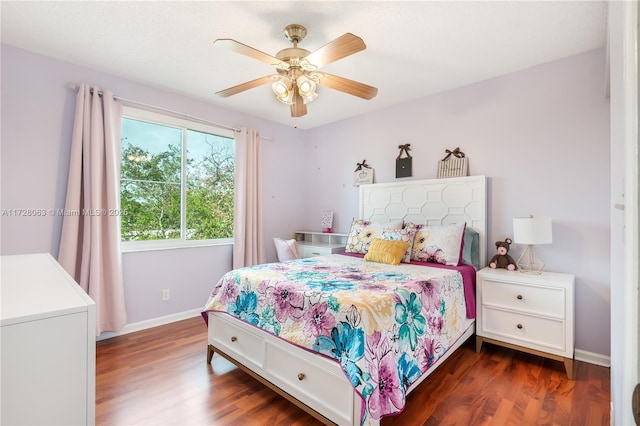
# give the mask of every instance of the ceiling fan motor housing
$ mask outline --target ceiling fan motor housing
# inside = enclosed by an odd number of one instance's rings
[[[301,59],[310,54],[310,51],[297,47],[297,44],[306,36],[307,32],[306,28],[304,26],[297,24],[291,24],[284,29],[284,33],[288,40],[292,42],[294,46],[290,48],[286,48],[280,51],[276,54],[276,58],[284,62],[288,62],[293,67],[297,67],[297,63],[296,59]]]
[[[307,32],[306,28],[304,26],[297,24],[292,24],[287,26],[284,30],[285,35],[294,45],[300,42],[306,36]]]
[[[286,48],[280,51],[276,54],[276,58],[282,61],[287,61],[293,58],[298,58],[302,59],[311,53],[305,49],[295,47],[293,48]]]

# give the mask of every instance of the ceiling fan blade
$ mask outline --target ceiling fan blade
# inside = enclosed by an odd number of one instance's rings
[[[293,102],[291,105],[291,117],[299,117],[303,116],[307,114],[307,109],[306,105],[296,89],[294,92]]]
[[[362,39],[350,33],[346,33],[315,51],[305,57],[309,62],[319,68],[329,64],[345,57],[366,49],[366,45]]]
[[[227,97],[265,84],[273,82],[272,77],[269,75],[250,81],[229,88],[221,91],[216,92],[215,94],[221,97]]]
[[[378,89],[374,87],[338,76],[326,73],[321,73],[323,76],[319,79],[318,84],[349,94],[368,100],[372,99],[377,95]]]
[[[214,45],[236,52],[271,65],[276,66],[282,61],[270,55],[239,42],[232,39],[218,39],[214,41]]]

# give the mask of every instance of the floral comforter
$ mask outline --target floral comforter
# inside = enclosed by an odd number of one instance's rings
[[[216,285],[203,310],[205,320],[207,311],[222,311],[302,347],[319,353],[339,363],[353,386],[363,399],[363,419],[376,419],[403,411],[407,389],[456,342],[465,325],[466,312],[462,276],[458,271],[407,264],[394,266],[342,255],[331,255],[248,267],[228,272]]]

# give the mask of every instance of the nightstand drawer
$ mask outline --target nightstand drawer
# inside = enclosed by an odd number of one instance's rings
[[[562,353],[566,352],[565,329],[565,321],[533,316],[495,309],[484,306],[482,312],[481,334],[486,337],[497,339],[514,344],[528,347],[552,353]]]
[[[521,312],[532,313],[551,316],[563,319],[565,318],[565,293],[563,288],[542,287],[520,284],[516,285],[484,278],[482,285],[482,301],[483,305],[489,305],[495,307],[500,307]]]

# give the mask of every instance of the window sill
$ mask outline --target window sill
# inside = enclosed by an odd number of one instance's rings
[[[209,240],[187,241],[178,240],[174,241],[150,241],[128,242],[121,242],[121,253],[150,251],[183,249],[186,248],[222,246],[233,245],[233,239],[221,239],[219,240]]]

